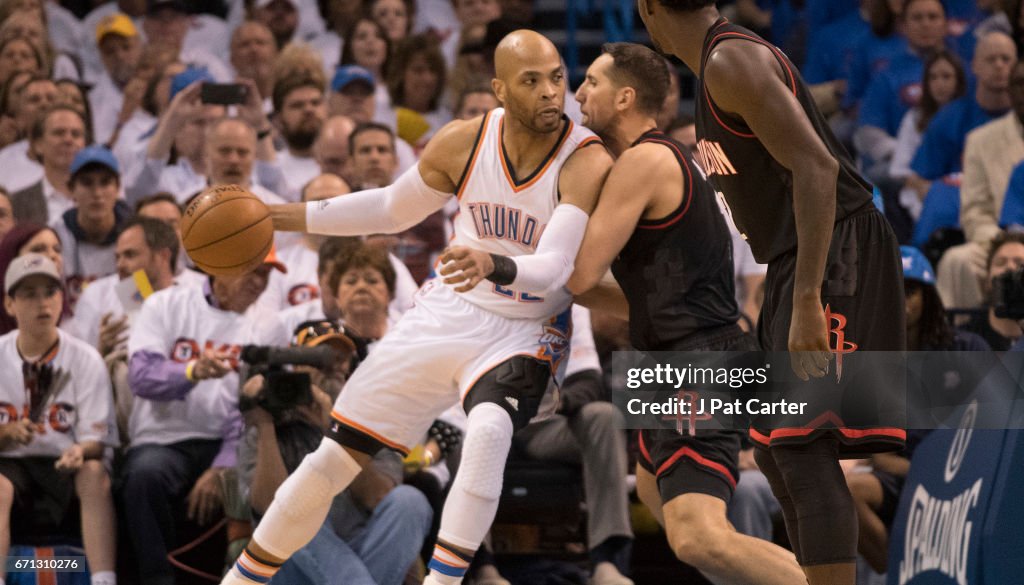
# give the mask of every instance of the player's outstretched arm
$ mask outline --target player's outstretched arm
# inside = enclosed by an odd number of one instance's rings
[[[800,378],[825,375],[829,355],[828,334],[821,302],[821,285],[834,224],[839,163],[818,135],[787,81],[788,76],[768,46],[737,40],[726,40],[719,44],[709,58],[705,69],[704,82],[712,98],[721,108],[742,118],[776,161],[793,173],[793,203],[798,241],[792,318],[789,336],[789,351],[802,353],[794,362],[794,369]]]
[[[459,246],[451,248],[442,255],[441,260],[445,264],[440,273],[448,284],[460,285],[455,291],[462,292],[470,290],[485,278],[500,285],[509,286],[516,290],[542,295],[565,286],[572,272],[574,263],[585,233],[589,214],[593,211],[605,180],[613,164],[612,158],[603,147],[593,146],[580,149],[571,156],[562,169],[559,178],[560,201],[547,225],[533,254],[510,257],[482,252]]]
[[[598,284],[608,271],[613,261],[626,244],[646,210],[652,205],[659,186],[675,184],[682,188],[679,167],[670,151],[662,146],[651,144],[642,144],[625,151],[616,162],[603,186],[599,200],[587,226],[584,240],[575,261],[575,269],[566,285],[573,294],[580,295]]]
[[[480,120],[470,121],[456,121],[447,125],[428,143],[417,166],[409,169],[388,187],[366,190],[315,202],[270,206],[271,216],[276,230],[347,236],[381,233],[397,233],[415,225],[442,207],[455,191],[455,184],[465,166]]]

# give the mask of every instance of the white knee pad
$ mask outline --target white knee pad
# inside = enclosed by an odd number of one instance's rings
[[[347,487],[361,470],[360,465],[338,444],[330,439],[325,439],[317,450],[306,456],[301,464],[281,485],[276,492],[274,501],[254,533],[254,540],[268,553],[281,558],[287,558],[313,538],[325,519],[335,496]]]
[[[499,406],[491,403],[482,403],[473,408],[469,415],[465,442],[456,482],[461,484],[466,493],[489,500],[496,500],[500,497],[503,484],[503,472],[510,447],[514,429],[511,419],[507,412]]]

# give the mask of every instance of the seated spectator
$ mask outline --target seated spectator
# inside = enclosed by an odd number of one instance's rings
[[[272,34],[277,49],[281,50],[295,39],[296,32],[299,24],[300,16],[296,0],[255,0],[252,6],[252,14],[253,20],[267,27]]]
[[[223,118],[214,122],[207,132],[205,141],[206,171],[209,185],[236,184],[247,189],[267,204],[284,203],[284,199],[276,193],[257,183],[253,182],[255,159],[257,152],[268,147],[266,134],[262,138],[254,127],[241,118]],[[183,204],[193,193],[175,193]]]
[[[16,224],[0,242],[0,273],[3,273],[14,259],[27,253],[37,253],[48,257],[57,267],[58,273],[63,274],[63,264],[62,247],[60,239],[52,228],[30,222],[24,222]],[[0,336],[16,328],[16,324],[13,317],[0,310]],[[65,307],[64,316],[69,315],[66,294],[64,300]],[[5,295],[0,286],[0,305]]]
[[[0,242],[4,237],[14,227],[15,223],[10,194],[0,186]]]
[[[374,80],[372,74],[366,69],[356,66],[339,66],[332,80],[332,89],[329,99],[329,112],[331,116],[346,116],[357,124],[373,122],[377,111],[377,106],[374,95]],[[417,163],[417,157],[411,145],[403,141],[396,141],[395,148],[398,159],[398,173],[402,172]],[[343,176],[351,185],[353,177],[349,174]]]
[[[907,22],[902,17],[905,3],[901,0],[870,0],[868,7],[868,21],[871,27],[867,34],[861,37],[854,48],[854,54],[846,76],[846,90],[843,95],[841,105],[845,110],[852,111],[860,104],[873,78],[880,73],[888,69],[893,60],[898,58],[906,52],[908,47],[905,29]],[[811,73],[815,75],[816,66],[812,65],[815,58],[813,52],[809,57],[809,61],[801,71],[811,65]]]
[[[0,39],[12,37],[18,37],[27,39],[43,57],[45,66],[42,71],[54,79],[70,78],[76,80],[80,79],[80,74],[77,66],[70,56],[57,51],[50,41],[44,16],[42,10],[34,11],[29,10],[16,12],[8,17],[0,26]]]
[[[133,276],[136,271],[143,271],[152,293],[176,284],[174,268],[179,251],[178,236],[171,227],[157,219],[139,217],[126,222],[116,242],[115,253],[117,273],[93,281],[84,289],[77,304],[74,318],[66,325],[65,329],[97,349],[104,358],[119,349],[124,349],[133,314],[141,303],[142,298],[132,298],[133,303],[126,307],[117,290],[120,282]]]
[[[590,322],[590,311],[579,306],[573,306],[572,351],[554,415],[535,421],[513,435],[513,445],[532,459],[582,465],[588,514],[587,539],[592,575],[590,583],[594,585],[632,585],[633,581],[623,576],[629,569],[633,535],[630,524],[627,489],[625,478],[629,471],[622,416],[610,402],[610,394],[604,385]]]
[[[388,308],[393,298],[396,287],[396,275],[392,264],[381,250],[366,245],[338,258],[329,279],[329,289],[337,291],[337,304],[348,330],[371,343],[380,339],[397,320]]]
[[[994,301],[992,294],[994,280],[1001,275],[1024,268],[1024,234],[1011,232],[998,235],[992,242],[987,263],[987,274],[984,291],[988,300],[984,312],[975,316],[963,328],[982,337],[994,351],[1006,351],[1016,341],[1022,337],[1022,328],[1017,320],[997,317],[995,314]]]
[[[142,53],[143,43],[138,31],[131,19],[123,13],[116,13],[103,18],[95,29],[95,40],[103,65],[103,71],[89,94],[89,102],[91,106],[96,141],[104,144],[108,142],[113,134],[124,103],[124,90],[129,82],[134,78]]]
[[[76,306],[74,318],[65,325],[64,329],[97,349],[105,361],[113,383],[118,428],[123,439],[128,439],[128,426],[132,405],[132,395],[127,384],[128,360],[126,345],[131,324],[146,295],[176,284],[197,286],[194,280],[176,279],[173,269],[179,249],[178,236],[170,226],[158,220],[139,216],[127,223],[117,240],[115,252],[117,263],[117,273],[94,281],[85,288]],[[143,271],[148,287],[135,284],[134,293],[129,296],[121,290],[124,282],[137,271]]]
[[[500,104],[489,86],[481,85],[477,85],[469,87],[457,96],[454,106],[455,119],[467,120],[482,116],[488,112],[500,106]]]
[[[943,49],[930,56],[925,65],[922,81],[922,96],[918,106],[909,111],[901,122],[889,170],[889,176],[896,181],[907,181],[913,174],[910,168],[910,164],[920,145],[923,133],[937,113],[947,104],[965,95],[967,89],[965,72],[958,58],[950,51]],[[915,221],[920,215],[924,194],[920,194],[914,186],[907,185],[900,193],[899,202],[908,212]]]
[[[63,244],[64,274],[68,287],[69,304],[74,308],[84,286],[93,281],[116,272],[115,246],[118,236],[132,214],[131,207],[118,197],[120,186],[120,175],[117,161],[109,150],[101,146],[92,146],[81,149],[76,155],[70,169],[69,185],[76,205],[52,223]]]
[[[56,105],[65,105],[77,110],[82,113],[87,125],[86,130],[87,134],[93,136],[92,111],[88,97],[87,88],[77,81],[69,79],[60,79],[55,82],[58,90]]]
[[[395,143],[400,143],[386,126],[371,123],[358,125],[350,136],[350,147],[352,165],[353,191],[389,186],[396,175],[397,159],[395,152]],[[397,234],[370,236],[369,241],[385,247],[404,264],[417,283],[422,283],[429,275],[435,260],[446,245],[444,212],[440,209],[412,228]],[[404,297],[404,291],[400,291],[399,297]]]
[[[931,431],[911,428],[907,434],[907,444],[902,452],[873,455],[870,459],[871,472],[854,472],[846,476],[857,509],[859,529],[858,550],[877,573],[886,573],[887,567],[889,534],[896,514],[902,489],[915,447]],[[912,351],[989,351],[989,345],[976,335],[951,328],[944,308],[936,290],[934,273],[929,262],[917,249],[905,246],[901,250],[903,263],[906,304],[907,350]]]
[[[922,197],[927,190],[926,183],[962,171],[961,161],[967,134],[972,130],[1006,113],[1010,108],[1009,84],[1010,74],[1017,60],[1015,45],[1010,37],[1000,32],[992,32],[980,40],[971,67],[976,80],[974,93],[952,102],[938,112],[926,129],[920,146],[911,163],[912,174],[907,180],[908,185],[916,189]]]
[[[223,22],[215,18],[194,18],[189,14],[187,4],[182,0],[146,0],[146,12],[142,20],[142,28],[148,43],[170,49],[182,63],[195,68],[206,68],[218,82],[228,82],[231,78],[229,69],[217,55],[228,55],[229,34]],[[200,27],[209,29],[200,32]]]
[[[868,177],[876,182],[887,179],[887,172],[895,144],[895,137],[903,117],[910,109],[918,105],[921,94],[921,83],[925,59],[933,52],[944,47],[945,21],[945,11],[942,3],[937,0],[911,0],[906,2],[902,18],[908,46],[907,51],[892,60],[888,68],[874,75],[861,104],[857,131],[853,134],[855,147],[872,165],[868,170]]]
[[[154,131],[161,116],[169,105],[172,83],[175,77],[189,70],[186,65],[175,59],[173,51],[157,45],[146,45],[135,78],[129,84],[123,105],[113,134],[107,143],[115,154],[125,171],[126,176],[133,176],[133,166],[141,153],[145,152],[149,137]]]
[[[236,79],[248,79],[253,81],[266,111],[270,106],[274,80],[272,74],[273,65],[278,53],[274,38],[269,28],[260,22],[249,20],[241,23],[234,30],[231,37],[230,52],[230,63],[234,70]]]
[[[1011,173],[1024,158],[1024,126],[1024,63],[1018,62],[1010,75],[1009,92],[1013,111],[970,132],[964,149],[960,220],[967,244],[948,249],[938,264],[938,289],[945,306],[956,308],[973,308],[982,306],[984,302],[982,282],[987,271],[986,262],[989,244],[1000,231],[999,214],[1004,205]]]
[[[317,254],[316,276],[320,294],[318,298],[287,308],[277,313],[286,330],[293,330],[301,323],[308,321],[319,321],[326,320],[337,323],[344,322],[337,298],[337,288],[331,288],[331,275],[336,265],[341,262],[362,245],[358,238],[338,237],[328,237],[320,245]]]
[[[286,147],[277,152],[276,163],[285,177],[284,185],[278,194],[290,201],[298,201],[302,187],[319,174],[320,169],[313,155],[313,146],[327,117],[325,98],[325,83],[318,69],[313,75],[305,72],[294,73],[279,79],[274,84],[272,98],[275,124]]]
[[[39,182],[12,194],[12,203],[16,220],[47,224],[58,221],[65,213],[74,207],[74,201],[70,186],[71,166],[79,150],[92,141],[86,131],[87,125],[81,112],[67,106],[55,106],[39,116],[33,125],[30,136],[31,150],[43,166],[43,175]]]
[[[331,174],[341,178],[346,181],[350,171],[349,166],[350,155],[348,142],[350,136],[356,125],[352,119],[346,116],[338,115],[327,119],[324,124],[313,148],[313,154],[320,168],[321,175]]]
[[[871,13],[876,0],[859,0],[859,9],[855,9],[822,27],[811,27],[808,42],[808,58],[801,68],[801,72],[806,82],[810,84],[817,103],[824,113],[833,112],[839,108],[847,91],[854,64],[858,54],[858,49],[872,36]],[[892,35],[895,22],[890,21],[882,37]]]
[[[455,70],[457,58],[461,49],[481,42],[486,34],[488,24],[501,18],[503,9],[502,4],[499,0],[453,0],[453,4],[458,21],[456,30],[445,38],[441,47],[448,69]]]
[[[33,75],[48,76],[46,65],[43,55],[39,51],[26,37],[10,35],[5,38],[0,38],[0,85],[5,84],[18,73],[25,72]]]
[[[41,254],[26,254],[12,261],[4,276],[4,311],[18,322],[18,328],[0,338],[0,389],[4,406],[0,436],[0,558],[7,558],[11,541],[44,544],[39,537],[67,536],[75,520],[72,515],[74,496],[79,500],[80,530],[93,585],[115,585],[116,523],[111,491],[111,482],[103,462],[106,447],[115,443],[109,381],[102,360],[93,348],[57,329],[63,306],[63,288],[56,264]],[[6,567],[0,567],[1,578]]]
[[[30,135],[34,124],[39,116],[57,104],[59,93],[55,83],[43,76],[29,76],[19,82],[12,81],[13,87],[9,94],[12,100],[13,122],[19,139],[0,150],[0,165],[5,171],[0,181],[12,193],[25,189],[38,182],[43,178],[43,167],[36,159],[36,155],[30,153]]]
[[[287,342],[288,334],[280,330],[274,317],[248,310],[265,288],[270,270],[286,270],[271,253],[262,265],[243,275],[210,277],[205,287],[173,286],[156,293],[146,301],[132,326],[128,343],[129,365],[129,386],[135,398],[129,424],[130,446],[122,470],[121,505],[129,521],[127,537],[132,543],[141,581],[148,583],[173,583],[173,571],[166,554],[175,544],[175,518],[185,518],[206,526],[219,515],[221,497],[221,473],[235,464],[237,443],[241,428],[241,415],[237,409],[239,380],[235,371],[242,344],[280,345]]]
[[[369,12],[372,18],[383,26],[390,42],[396,45],[409,36],[416,16],[416,4],[414,0],[372,0],[369,4]]]
[[[317,275],[319,260],[317,251],[326,237],[308,233],[302,235],[298,242],[280,250],[277,258],[289,268],[287,273],[275,273],[271,275],[266,290],[257,303],[270,312],[277,312],[293,306],[319,299],[321,292]],[[308,183],[302,191],[302,202],[317,201],[345,194],[350,192],[348,185],[339,177],[332,175],[320,175]]]
[[[0,84],[0,153],[5,148],[21,139],[21,135],[14,117],[15,99],[14,88],[21,89],[28,80],[32,77],[32,73],[25,71],[20,71],[12,75],[6,84]]]
[[[415,488],[401,485],[402,475],[401,456],[385,448],[379,452],[345,491],[334,499],[328,517],[314,538],[285,562],[273,579],[286,583],[315,585],[331,582],[353,585],[401,585],[409,567],[417,556],[431,524],[432,511],[426,497]],[[312,403],[270,413],[258,404],[258,395],[266,390],[261,375],[251,379],[245,384],[244,397],[251,406],[245,411],[246,433],[239,450],[239,480],[242,493],[248,496],[254,517],[259,520],[269,506],[277,489],[307,454],[312,453],[323,440],[323,433],[329,426],[332,401],[337,399],[321,388],[324,372],[312,372]],[[295,344],[308,346],[324,344],[335,348],[339,368],[351,358],[356,345],[329,323],[308,322],[299,326]],[[244,567],[247,560],[243,557],[237,566]]]
[[[444,59],[437,44],[430,38],[420,35],[407,38],[396,47],[387,76],[387,80],[394,120],[389,112],[384,120],[384,113],[378,110],[378,119],[388,125],[394,124],[395,135],[417,149],[422,149],[433,134],[452,118],[451,113],[440,104],[446,85],[446,71]]]
[[[342,37],[345,41],[339,65],[357,65],[369,71],[374,81],[375,112],[386,112],[390,104],[386,81],[386,76],[390,68],[390,57],[392,53],[392,46],[383,27],[369,16],[363,16],[354,22]]]

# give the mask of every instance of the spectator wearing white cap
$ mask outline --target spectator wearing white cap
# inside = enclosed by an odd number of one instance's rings
[[[115,585],[115,518],[110,479],[102,461],[107,447],[115,443],[110,385],[102,359],[93,348],[58,329],[57,323],[62,313],[63,291],[57,267],[47,256],[31,253],[14,259],[4,275],[4,310],[15,318],[19,327],[0,338],[0,524],[0,558],[7,558],[12,536],[20,541],[42,537],[67,536],[82,537],[93,585]],[[80,502],[80,532],[73,531],[72,505],[75,495]],[[6,567],[0,566],[1,581]]]
[[[122,228],[132,215],[130,206],[118,197],[120,186],[120,175],[117,161],[107,148],[100,146],[90,146],[80,150],[74,158],[70,171],[69,183],[76,206],[67,211],[51,224],[63,243],[64,272],[68,288],[69,304],[74,307],[83,287],[90,282],[116,272],[115,245]]]
[[[142,53],[142,42],[138,31],[131,19],[127,15],[118,12],[103,18],[95,29],[95,39],[103,65],[103,71],[93,88],[89,93],[89,102],[93,117],[93,127],[97,143],[107,143],[111,137],[116,126],[124,101],[123,89],[134,76]]]
[[[46,225],[54,221],[74,205],[69,186],[70,169],[77,152],[89,142],[85,121],[81,112],[69,106],[54,106],[38,117],[32,127],[29,139],[32,154],[42,164],[43,174],[38,183],[12,194],[12,205],[17,222],[30,221]]]

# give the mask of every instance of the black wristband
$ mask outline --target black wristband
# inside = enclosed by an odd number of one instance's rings
[[[494,269],[491,274],[486,277],[486,279],[498,285],[507,286],[512,284],[516,277],[517,273],[517,266],[513,260],[509,257],[492,253],[490,255],[494,265]]]

